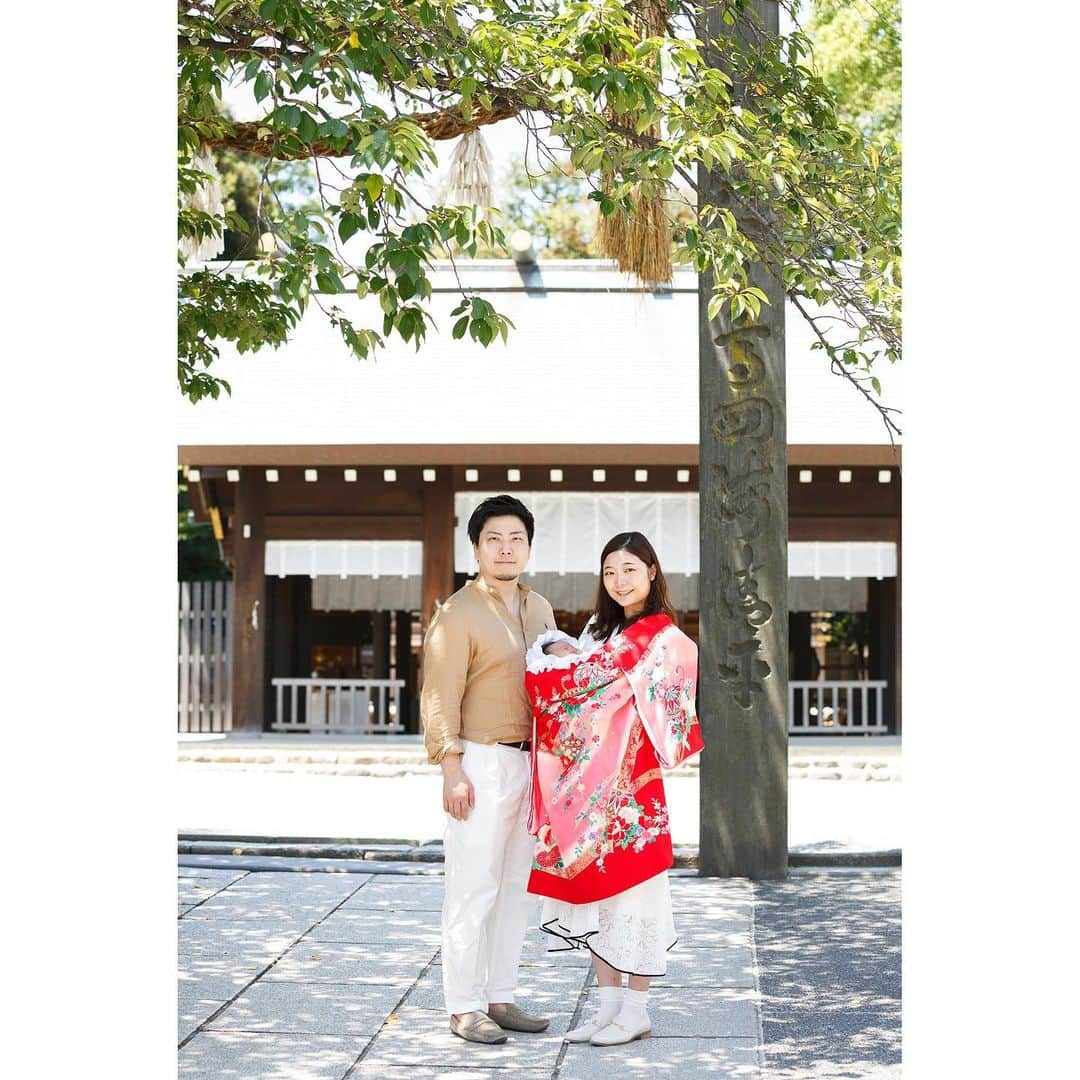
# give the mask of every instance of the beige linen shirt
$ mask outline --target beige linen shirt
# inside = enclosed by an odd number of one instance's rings
[[[462,739],[485,744],[529,739],[531,733],[531,709],[525,688],[525,654],[529,645],[545,630],[556,627],[552,608],[544,597],[519,583],[519,612],[513,616],[495,587],[478,575],[450,597],[434,616],[425,637],[420,715],[429,762],[438,763],[448,753],[463,753]]]

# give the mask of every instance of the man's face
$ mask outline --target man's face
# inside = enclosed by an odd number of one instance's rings
[[[490,517],[485,523],[474,551],[482,574],[487,580],[513,581],[522,573],[528,561],[531,550],[524,522],[515,515]]]

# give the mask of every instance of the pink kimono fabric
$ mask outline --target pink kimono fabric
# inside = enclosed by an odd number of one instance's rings
[[[568,667],[526,674],[526,686],[534,708],[533,787],[529,828],[539,840],[529,890],[573,902],[586,902],[620,892],[670,866],[673,860],[660,767],[672,767],[704,748],[695,709],[697,647],[665,614],[643,618]]]

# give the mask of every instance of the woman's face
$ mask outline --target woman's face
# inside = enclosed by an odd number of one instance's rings
[[[656,569],[645,564],[640,558],[625,550],[612,551],[605,559],[602,568],[602,578],[605,589],[614,601],[622,607],[626,616],[631,617],[641,612],[651,589],[651,583],[655,577]]]

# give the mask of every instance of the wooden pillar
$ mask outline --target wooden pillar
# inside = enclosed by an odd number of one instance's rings
[[[406,733],[414,734],[418,732],[418,719],[414,714],[414,706],[416,687],[415,673],[411,647],[412,613],[407,611],[396,611],[394,622],[394,650],[396,678],[405,681],[405,686],[401,693],[400,704],[401,710],[399,720],[404,726]]]
[[[893,732],[897,731],[899,688],[897,681],[899,670],[898,628],[899,622],[898,583],[897,578],[885,578],[881,580],[872,579],[868,580],[868,611],[871,637],[870,648],[869,679],[885,679],[888,683],[888,689],[884,696],[885,721]]]
[[[895,655],[893,669],[894,691],[894,734],[900,735],[902,730],[902,556],[902,536],[901,523],[898,516],[896,533],[897,549],[897,575],[895,579],[895,608],[894,625]],[[899,468],[897,474],[897,482],[901,479]]]
[[[789,677],[800,680],[808,680],[813,678],[813,652],[811,646],[811,612],[789,612],[789,651],[791,659]]]
[[[390,662],[391,611],[378,611],[373,613],[373,651],[374,679],[389,679]]]
[[[787,876],[787,705],[788,669],[787,558],[787,477],[784,328],[785,295],[781,281],[760,262],[749,267],[750,283],[764,291],[769,301],[753,326],[731,321],[729,304],[711,321],[706,310],[713,293],[713,273],[699,275],[700,501],[701,542],[699,706],[705,747],[700,766],[700,875],[759,879]],[[734,199],[724,174],[699,169],[699,206],[728,207],[743,230],[753,235],[754,225]],[[746,30],[740,20],[733,29],[724,26],[720,4],[702,10],[698,34],[714,67],[724,66],[718,46],[727,35],[742,37]],[[753,3],[766,34],[779,30],[776,2]],[[765,204],[756,208],[767,220],[770,210]]]
[[[437,471],[436,480],[422,485],[423,502],[422,623],[425,631],[438,605],[447,599],[454,590],[454,507],[452,476],[450,467],[440,467]]]
[[[265,568],[264,481],[259,469],[242,469],[237,486],[234,518],[235,538],[233,650],[233,729],[254,732],[265,730],[264,698],[266,677],[266,648],[268,617]]]

